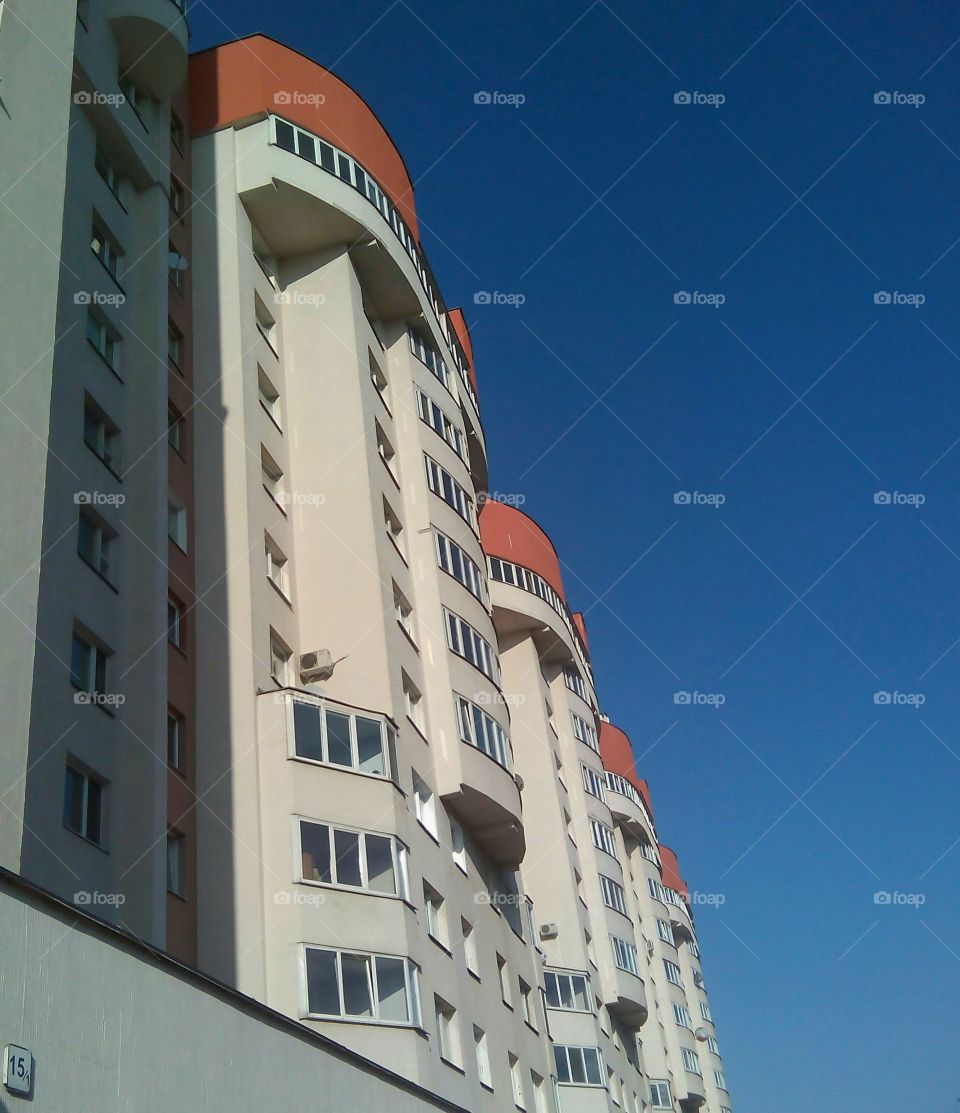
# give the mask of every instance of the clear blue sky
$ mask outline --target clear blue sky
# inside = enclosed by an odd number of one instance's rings
[[[960,986],[960,729],[960,444],[960,244],[959,8],[948,2],[635,4],[617,0],[477,4],[382,0],[369,4],[192,0],[194,47],[261,30],[326,63],[364,95],[391,132],[411,168],[427,251],[449,305],[464,303],[472,328],[494,491],[521,494],[560,550],[570,604],[586,610],[602,706],[630,735],[652,789],[659,829],[694,890],[724,895],[723,907],[700,906],[697,918],[735,1113],[806,1113],[816,1106],[889,1113],[957,1110],[956,1020]],[[523,307],[473,305],[476,290],[523,294]],[[924,895],[923,907],[875,905],[877,890]],[[522,107],[473,104],[478,90],[525,95]],[[675,691],[723,694],[723,706],[674,704]],[[674,305],[676,291],[723,294],[724,305]],[[875,505],[875,491],[925,495],[924,505]],[[876,691],[923,694],[923,706],[875,704]],[[724,105],[674,104],[676,91],[724,94]],[[675,491],[724,495],[723,506],[675,504]],[[925,304],[875,305],[876,291],[924,295]],[[924,95],[924,105],[873,103],[878,92]]]

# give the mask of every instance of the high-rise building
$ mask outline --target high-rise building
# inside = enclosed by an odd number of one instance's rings
[[[463,312],[447,308],[420,244],[411,176],[388,134],[360,95],[307,57],[258,35],[187,57],[184,11],[174,0],[8,0],[0,6],[2,288],[6,329],[0,420],[12,481],[5,486],[0,594],[6,739],[0,754],[0,865],[455,1104],[473,1110],[728,1110],[688,896],[674,854],[659,842],[647,786],[636,771],[629,739],[600,714],[583,617],[569,609],[553,544],[528,515],[486,497],[488,465],[471,341]]]

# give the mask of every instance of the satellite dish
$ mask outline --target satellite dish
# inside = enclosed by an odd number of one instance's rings
[[[180,253],[175,251],[168,252],[168,269],[181,272],[189,269],[189,262],[185,256]]]
[[[706,1028],[700,1027],[695,1030],[694,1034],[697,1041],[702,1042],[706,1042],[709,1037],[709,1033]]]

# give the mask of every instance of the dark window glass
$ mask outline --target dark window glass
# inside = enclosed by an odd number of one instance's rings
[[[359,834],[353,832],[338,830],[334,830],[334,836],[337,882],[342,885],[361,886],[362,882],[360,866]]]
[[[320,165],[329,172],[334,173],[336,172],[333,148],[322,141],[318,141],[320,157]]]
[[[304,880],[331,883],[329,828],[323,825],[301,822],[301,839],[302,873]]]
[[[382,732],[382,726],[379,721],[357,716],[356,722],[359,768],[367,772],[382,775],[386,772],[384,762]]]
[[[88,780],[88,787],[86,837],[99,844],[101,836],[101,815],[102,787],[99,782]]]
[[[367,834],[365,838],[368,878],[369,887],[374,891],[395,894],[396,888],[394,876],[393,857],[391,840],[385,837]]]
[[[373,1013],[370,960],[365,956],[343,954],[341,957],[344,1005],[344,1015],[372,1017]]]
[[[313,1013],[332,1015],[340,1015],[340,1008],[336,969],[336,953],[310,949],[306,954],[309,1011]]]
[[[350,171],[350,161],[344,154],[338,154],[337,157],[339,176],[345,181],[350,182],[351,178]]]
[[[82,775],[74,769],[68,766],[66,770],[64,809],[64,822],[67,827],[76,832],[82,833],[83,813],[83,789],[84,779]]]
[[[315,760],[322,760],[320,711],[317,707],[298,701],[294,701],[294,714],[295,748],[297,755],[303,757]]]
[[[366,193],[366,177],[364,171],[359,166],[355,166],[355,187],[362,193]]]
[[[316,150],[314,138],[301,131],[297,131],[297,138],[298,154],[302,157],[314,163],[316,162]]]
[[[295,154],[295,130],[291,125],[277,119],[276,124],[276,131],[277,145],[288,151]]]
[[[327,710],[325,714],[326,718],[328,753],[328,759],[330,763],[348,766],[352,765],[352,756],[350,740],[350,716]]]

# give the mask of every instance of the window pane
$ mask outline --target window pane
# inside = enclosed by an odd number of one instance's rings
[[[290,125],[277,119],[276,124],[276,130],[277,144],[281,147],[291,152],[295,152],[294,128]]]
[[[558,978],[558,982],[560,1005],[562,1008],[571,1009],[575,1006],[572,994],[572,982],[569,977],[563,976]]]
[[[344,953],[341,957],[343,986],[344,1008],[345,1015],[373,1017],[370,975],[370,959],[366,956],[348,955]]]
[[[87,810],[86,837],[99,844],[101,836],[101,809],[102,787],[100,783],[92,780],[88,780],[87,797]]]
[[[383,753],[382,726],[379,721],[357,716],[356,725],[359,762],[359,768],[366,772],[382,775],[386,772]]]
[[[67,766],[65,781],[64,824],[74,831],[81,832],[82,828],[83,808],[83,776],[73,768]]]
[[[547,973],[545,976],[545,995],[548,1006],[556,1008],[560,1006],[560,1002],[558,986],[559,980],[555,974]]]
[[[359,837],[357,833],[340,830],[334,830],[334,843],[336,862],[336,876],[338,884],[356,886],[361,886],[362,882],[360,866]]]
[[[352,765],[352,758],[350,740],[350,716],[327,710],[325,714],[326,718],[328,753],[328,759],[331,763],[348,766]]]
[[[391,839],[381,836],[366,834],[365,839],[368,879],[369,887],[373,890],[380,892],[396,894],[396,887],[394,875],[393,852]]]
[[[308,1008],[311,1013],[334,1015],[340,1015],[340,1007],[336,971],[336,954],[332,952],[308,949],[306,953],[308,1000]]]
[[[301,822],[301,841],[302,877],[307,881],[331,882],[329,828],[323,825],[305,822]]]
[[[294,701],[294,714],[295,748],[297,755],[314,760],[322,760],[320,710],[315,706],[298,701]]]
[[[576,1007],[585,1010],[589,1008],[587,1000],[586,981],[583,977],[577,977],[573,979]]]
[[[404,1022],[410,1020],[407,1002],[405,963],[399,959],[376,957],[376,964],[380,1019]]]
[[[554,1048],[557,1078],[559,1082],[570,1082],[570,1077],[566,1055],[566,1049],[561,1045],[555,1044]]]
[[[601,1075],[599,1058],[599,1054],[595,1048],[584,1048],[583,1051],[587,1081],[592,1084],[597,1085],[601,1084]]]
[[[576,1047],[568,1047],[567,1050],[570,1066],[570,1078],[573,1083],[582,1083],[586,1082],[586,1073],[583,1060],[583,1049]]]
[[[91,647],[74,633],[72,642],[71,659],[71,677],[74,684],[82,688],[88,687],[90,680],[90,659]]]

